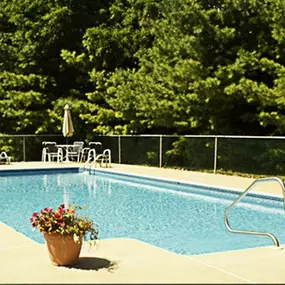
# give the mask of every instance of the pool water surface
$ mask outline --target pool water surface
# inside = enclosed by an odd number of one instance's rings
[[[42,234],[33,230],[29,220],[33,212],[38,211],[45,207],[56,207],[68,198],[69,202],[81,205],[87,204],[88,208],[83,212],[99,225],[99,239],[122,237],[137,239],[179,254],[199,254],[271,245],[273,244],[271,239],[264,237],[233,234],[226,229],[224,222],[224,213],[227,206],[237,197],[236,193],[199,188],[192,186],[185,186],[154,182],[150,183],[128,179],[120,179],[110,176],[92,175],[86,173],[61,173],[26,175],[2,176],[0,193],[1,197],[0,221],[12,227],[19,232],[40,243],[45,243]],[[282,200],[251,197],[246,197],[240,205],[232,209],[229,218],[232,227],[245,230],[264,231],[274,234],[279,239],[280,243],[285,243],[285,218]]]

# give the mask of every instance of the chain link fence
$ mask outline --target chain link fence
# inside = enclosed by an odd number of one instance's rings
[[[112,153],[112,162],[115,163],[156,166],[159,167],[171,167],[202,171],[204,170],[216,172],[220,170],[245,173],[275,175],[285,175],[285,137],[245,136],[181,136],[153,135],[97,136],[94,135],[90,141],[96,141],[101,142],[103,149],[110,148]],[[60,144],[67,143],[67,139],[60,135],[0,135],[0,151],[5,151],[12,157],[12,161],[41,161],[42,141],[54,141]],[[85,142],[85,146],[88,146],[89,141],[76,137],[68,138],[68,143],[80,140]]]

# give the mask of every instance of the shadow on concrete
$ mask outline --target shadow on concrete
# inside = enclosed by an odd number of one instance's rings
[[[75,265],[69,266],[68,267],[70,268],[86,270],[93,270],[97,271],[101,269],[106,269],[111,272],[118,268],[118,264],[117,262],[108,260],[103,258],[85,257],[80,257],[79,259],[79,263]]]

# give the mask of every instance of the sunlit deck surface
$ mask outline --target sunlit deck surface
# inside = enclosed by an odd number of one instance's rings
[[[81,252],[79,264],[73,267],[58,267],[51,265],[45,245],[39,244],[33,241],[0,222],[0,284],[15,283],[21,284],[28,283],[69,283],[152,283],[229,283],[285,283],[284,265],[285,261],[285,251],[271,246],[201,255],[179,255],[159,248],[134,239],[122,238],[99,240],[96,247],[90,248],[85,244]],[[162,169],[151,167],[113,164],[109,171],[132,173],[143,175],[218,186],[237,189],[245,189],[255,180],[250,178],[167,169]],[[81,164],[64,164],[33,162],[27,163],[13,163],[9,165],[0,165],[0,169],[19,169],[53,167],[67,167],[76,166]],[[258,185],[253,191],[282,195],[280,186],[274,182],[269,182]]]

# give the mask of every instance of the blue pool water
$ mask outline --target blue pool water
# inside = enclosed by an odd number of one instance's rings
[[[224,224],[224,213],[227,206],[239,195],[234,193],[175,184],[160,183],[155,180],[143,183],[137,179],[121,176],[114,176],[92,175],[85,173],[52,173],[50,174],[1,176],[0,201],[0,220],[23,234],[40,243],[45,243],[41,233],[32,230],[29,220],[33,212],[38,211],[45,207],[55,207],[64,202],[64,193],[68,193],[70,202],[82,205],[88,204],[87,210],[83,212],[95,221],[99,225],[100,239],[120,237],[134,238],[171,251],[182,254],[200,254],[269,245],[273,244],[269,238],[235,234],[229,233]],[[270,232],[276,235],[281,243],[285,243],[285,217],[282,199],[269,199],[253,197],[246,197],[240,205],[232,209],[229,218],[232,226],[239,229]]]

